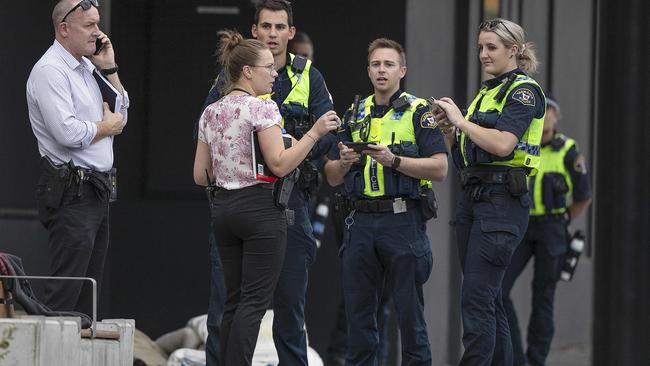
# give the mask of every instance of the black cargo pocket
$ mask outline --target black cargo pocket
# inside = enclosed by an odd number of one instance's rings
[[[432,253],[429,241],[425,237],[409,244],[410,249],[415,257],[415,271],[414,275],[416,284],[421,285],[427,281],[432,271]]]
[[[62,204],[68,181],[57,177],[41,176],[39,179],[36,190],[37,199],[46,207],[49,208],[58,209]]]
[[[516,225],[498,222],[485,221],[481,220],[481,229],[485,240],[480,249],[482,257],[489,262],[496,266],[507,266],[509,263],[515,248],[519,240],[519,230]]]

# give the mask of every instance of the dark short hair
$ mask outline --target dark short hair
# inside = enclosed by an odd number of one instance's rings
[[[287,14],[288,26],[293,26],[293,14],[292,9],[291,2],[284,0],[260,0],[256,5],[256,9],[254,17],[254,24],[258,25],[260,12],[265,9],[272,11],[285,11]]]
[[[371,54],[376,50],[382,48],[386,48],[395,50],[399,54],[401,66],[406,66],[406,59],[405,52],[403,46],[399,43],[393,40],[386,38],[379,38],[374,40],[369,44],[368,51],[368,62]]]

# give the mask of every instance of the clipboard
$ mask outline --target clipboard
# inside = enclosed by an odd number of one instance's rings
[[[265,162],[259,143],[257,131],[253,130],[251,133],[251,144],[252,152],[251,157],[253,174],[256,180],[269,183],[274,183],[281,177],[277,177],[271,170]],[[290,147],[292,143],[291,136],[287,136],[283,135],[283,140],[285,148]]]

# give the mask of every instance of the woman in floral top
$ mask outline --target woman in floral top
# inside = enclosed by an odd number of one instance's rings
[[[227,296],[220,332],[221,361],[226,365],[250,365],[261,320],[269,304],[281,270],[286,244],[286,217],[283,211],[275,205],[272,193],[273,185],[255,179],[252,164],[251,132],[256,130],[265,163],[274,174],[281,177],[294,170],[307,155],[317,140],[337,127],[338,118],[334,112],[328,112],[327,118],[318,120],[300,141],[295,141],[292,147],[285,149],[281,133],[281,118],[277,105],[271,100],[258,100],[257,96],[270,93],[277,74],[272,54],[266,45],[254,39],[245,40],[236,31],[221,31],[220,60],[228,78],[224,97],[211,105],[204,112],[199,123],[199,135],[194,166],[194,179],[197,184],[207,187],[209,178],[219,188],[213,193],[212,212],[212,225],[223,267]]]

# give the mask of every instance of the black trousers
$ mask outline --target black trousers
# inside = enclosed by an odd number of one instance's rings
[[[96,280],[99,294],[101,287],[109,241],[109,203],[98,197],[92,184],[83,183],[80,190],[78,184],[73,184],[65,190],[59,209],[45,206],[44,199],[45,191],[41,188],[47,177],[41,177],[37,191],[39,218],[49,234],[50,276],[90,277]],[[63,280],[47,280],[43,302],[53,310],[60,311],[77,311],[92,316],[92,285],[87,281]]]
[[[212,205],[212,227],[222,264],[227,295],[221,327],[220,336],[221,359],[224,365],[250,365],[254,351],[261,321],[270,304],[280,273],[285,255],[287,230],[286,215],[274,205],[270,184],[259,184],[254,186],[236,190],[222,190],[215,193]]]

